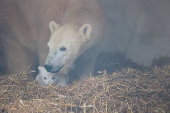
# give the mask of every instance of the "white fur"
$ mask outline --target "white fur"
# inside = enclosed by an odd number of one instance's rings
[[[103,10],[98,2],[98,0],[68,0],[68,5],[67,5],[65,13],[62,19],[61,25],[53,21],[49,22],[49,26],[51,33],[50,39],[47,45],[49,49],[49,52],[44,65],[49,72],[67,75],[69,70],[70,70],[74,71],[75,75],[85,76],[89,76],[91,71],[92,75],[93,75],[94,71],[95,61],[97,56],[101,50],[102,47],[106,39],[105,35],[104,37],[105,31],[104,33],[107,22]]]
[[[92,31],[92,27],[90,24],[86,24],[79,28],[75,26],[71,25],[66,25],[59,27],[53,27],[56,26],[60,26],[53,21],[49,24],[51,32],[52,33],[51,36],[50,40],[47,45],[48,45],[49,49],[49,53],[47,58],[45,64],[52,65],[53,67],[54,68],[50,71],[52,72],[55,71],[62,66],[65,66],[60,70],[62,71],[63,69],[65,74],[66,74],[68,70],[73,68],[74,65],[73,64],[76,59],[83,53],[79,52],[81,47],[84,43],[90,39],[90,36]],[[66,48],[66,51],[60,51],[60,47],[61,48],[64,47]],[[86,29],[86,33],[84,33],[84,29]],[[50,25],[53,24],[55,25]],[[69,36],[69,41],[68,39]],[[59,43],[54,43],[57,42]]]
[[[35,80],[37,80],[40,86],[43,87],[49,85],[51,83],[52,84],[57,83],[61,85],[62,86],[64,86],[68,85],[68,79],[67,75],[58,74],[54,73],[47,72],[45,68],[40,66],[38,68],[39,70],[39,74],[37,76]]]

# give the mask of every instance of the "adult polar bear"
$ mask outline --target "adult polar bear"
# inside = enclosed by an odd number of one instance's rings
[[[89,76],[91,71],[92,75],[94,71],[95,61],[97,56],[101,49],[100,47],[102,47],[102,43],[104,43],[106,39],[107,38],[103,37],[106,24],[106,20],[105,15],[97,0],[69,0],[68,3],[64,17],[62,20],[61,25],[52,21],[49,25],[51,33],[51,37],[47,45],[48,45],[49,49],[49,53],[45,62],[44,66],[48,72],[57,73],[67,74],[70,69],[74,68],[74,63],[75,65],[74,73],[76,73],[76,75],[82,75]]]
[[[44,65],[45,60],[46,58],[46,65],[55,67],[50,71],[57,71],[59,67],[63,67],[60,72],[66,74],[69,69],[74,65],[71,64],[75,63],[79,74],[86,74],[94,71],[94,65],[95,59],[100,50],[100,46],[104,43],[104,39],[102,42],[104,26],[106,25],[106,21],[105,16],[103,10],[97,0],[41,0],[41,2],[37,0],[17,0],[9,1],[11,0],[0,1],[0,24],[1,28],[6,28],[5,32],[1,33],[1,37],[0,41],[2,46],[7,66],[7,72],[21,71],[27,68],[30,64],[34,65],[32,66],[35,70],[34,64],[35,66],[38,57],[39,59],[39,65]],[[51,33],[51,38],[49,42],[50,34],[48,28],[48,23],[52,20],[56,22],[56,23],[52,22],[50,25]],[[47,60],[46,57],[48,53],[47,44],[48,41],[50,51]],[[57,22],[62,25],[60,28]],[[55,61],[56,64],[50,64]],[[60,57],[63,59],[58,59]]]

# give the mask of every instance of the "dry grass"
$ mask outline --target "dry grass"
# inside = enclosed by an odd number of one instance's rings
[[[0,78],[0,112],[17,113],[43,113],[80,113],[168,113],[170,110],[170,65],[166,65],[160,68],[156,67],[150,71],[143,73],[139,71],[130,68],[122,69],[121,71],[108,75],[104,71],[102,76],[92,77],[88,78],[84,78],[80,81],[76,81],[72,84],[65,87],[62,87],[58,85],[52,85],[41,88],[35,81],[31,82],[28,76],[27,76],[31,71],[22,72],[17,74],[7,75]]]

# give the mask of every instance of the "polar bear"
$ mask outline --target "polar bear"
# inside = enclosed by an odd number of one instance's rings
[[[38,81],[39,85],[42,87],[49,85],[51,83],[52,84],[57,83],[61,85],[61,86],[65,86],[68,85],[68,78],[67,80],[68,77],[62,75],[58,75],[53,73],[47,72],[45,68],[41,66],[38,67],[39,73],[36,78],[35,80]]]
[[[98,0],[43,0],[39,1],[35,0],[6,0],[4,1],[0,1],[0,53],[2,49],[3,60],[0,60],[0,64],[6,64],[2,66],[5,68],[0,71],[6,73],[13,73],[20,72],[26,69],[31,65],[31,69],[39,71],[37,70],[38,65],[45,66],[47,71],[54,73],[59,71],[60,74],[63,75],[67,74],[71,70],[75,71],[75,75],[89,74],[91,71],[93,74],[94,68],[95,60],[97,56],[100,51],[105,39],[104,33],[106,22],[104,11],[100,5]],[[50,70],[46,67],[49,67],[53,65],[53,69]],[[47,46],[47,42],[49,47],[49,52]],[[51,40],[50,37],[50,31],[51,29]],[[50,22],[50,30],[48,27]]]
[[[59,24],[54,21],[49,22],[49,27],[51,32],[51,36],[49,42],[47,43],[48,49],[49,47],[49,52],[44,65],[45,69],[49,72],[54,73],[59,73],[68,74],[71,70],[74,71],[74,75],[87,76],[87,78],[90,74],[90,72],[93,76],[95,63],[96,58],[101,50],[101,48],[104,44],[106,40],[105,33],[107,22],[107,20],[102,8],[101,7],[97,0],[69,0],[68,3],[64,17],[62,21],[62,24]]]

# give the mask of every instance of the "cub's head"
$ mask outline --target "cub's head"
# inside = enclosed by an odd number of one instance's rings
[[[83,44],[89,40],[91,35],[92,30],[92,26],[89,24],[85,24],[81,27],[79,28],[75,26],[67,24],[68,25],[59,26],[61,25],[57,24],[53,21],[51,23],[50,21],[49,27],[51,32],[51,36],[49,41],[47,45],[49,49],[49,52],[44,66],[45,68],[48,72],[57,73],[61,70],[62,71],[67,73],[68,70],[73,67],[73,64],[76,59],[82,54],[80,50]]]
[[[53,76],[55,75],[51,73],[46,71],[47,70],[43,67],[39,66],[38,68],[39,70],[39,74],[42,80],[45,85],[49,85],[50,83],[54,84],[52,83],[56,83],[57,80],[55,76]]]

